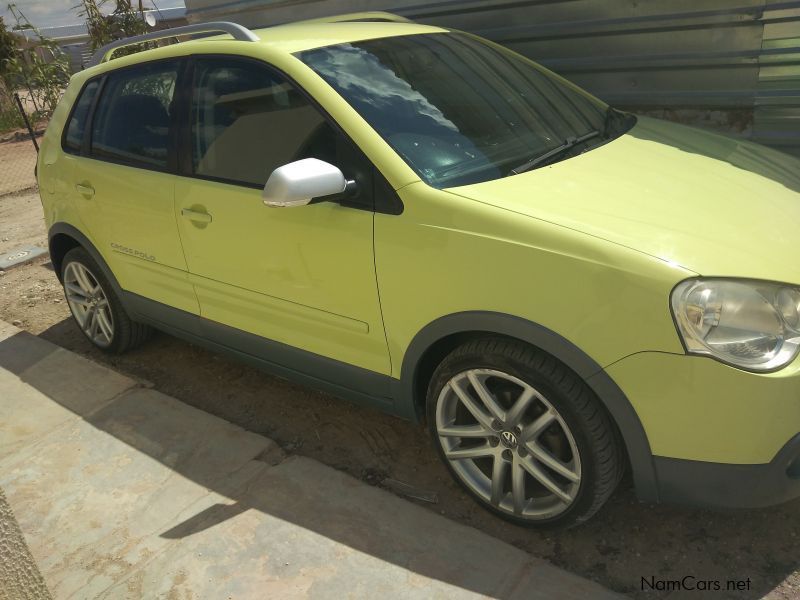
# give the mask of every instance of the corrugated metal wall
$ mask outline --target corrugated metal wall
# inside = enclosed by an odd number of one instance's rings
[[[230,19],[249,26],[266,25],[345,12],[386,9],[422,22],[472,31],[528,55],[616,106],[743,135],[800,155],[800,0],[783,1],[767,0],[445,0],[437,1],[323,0],[186,0],[189,20]]]

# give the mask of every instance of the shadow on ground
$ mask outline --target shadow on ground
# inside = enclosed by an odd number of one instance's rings
[[[489,515],[466,498],[438,462],[423,428],[270,376],[161,334],[144,347],[124,356],[109,357],[94,350],[70,321],[63,321],[46,330],[41,337],[113,367],[129,375],[151,381],[157,389],[198,408],[277,441],[289,453],[306,455],[378,486],[387,475],[438,494],[440,503],[424,506],[487,533],[575,573],[591,578],[617,591],[650,598],[668,596],[669,590],[650,590],[642,579],[660,581],[679,580],[686,576],[721,582],[724,590],[727,580],[750,580],[749,589],[735,593],[715,592],[715,598],[760,598],[772,592],[778,597],[795,597],[800,583],[797,573],[800,535],[800,502],[763,510],[716,512],[668,506],[649,506],[638,504],[627,481],[592,522],[574,530],[537,532],[521,529]],[[390,562],[408,567],[409,559],[403,548],[374,547],[362,531],[344,528],[314,511],[313,491],[298,490],[298,497],[250,496],[236,505],[212,507],[161,534],[169,538],[181,537],[215,525],[250,508],[265,511]],[[0,366],[20,374],[44,358],[35,352],[22,356],[7,353],[0,342]],[[82,415],[87,421],[117,436],[124,428],[119,423],[102,419],[100,413]],[[122,439],[149,454],[151,448],[169,448],[169,439],[153,439],[143,444],[141,435]],[[57,387],[39,382],[33,377],[28,382],[75,412],[82,413],[60,397]],[[436,565],[411,563],[420,574],[447,582],[449,574],[436,571]],[[183,475],[205,485],[201,473],[179,471]],[[484,593],[489,590],[476,581],[471,589]],[[391,515],[387,515],[386,527],[393,527]]]

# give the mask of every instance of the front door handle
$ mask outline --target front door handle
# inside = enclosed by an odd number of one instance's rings
[[[181,215],[185,218],[192,221],[204,223],[208,223],[212,222],[212,217],[210,213],[197,211],[185,208],[181,209]]]
[[[95,195],[95,191],[93,187],[87,183],[80,183],[75,185],[76,191],[87,199],[91,199]]]

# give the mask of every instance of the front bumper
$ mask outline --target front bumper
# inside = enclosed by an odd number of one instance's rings
[[[606,372],[622,390],[639,417],[650,447],[653,463],[652,492],[640,494],[643,499],[726,507],[757,507],[777,504],[800,496],[800,360],[778,372],[766,374],[749,373],[723,364],[709,358],[661,353],[642,352],[628,357],[608,367]]]
[[[800,497],[800,433],[787,442],[771,463],[755,465],[712,463],[660,457],[653,457],[660,501],[709,507],[754,508],[774,505]]]

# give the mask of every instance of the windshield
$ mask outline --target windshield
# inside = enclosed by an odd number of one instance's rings
[[[439,33],[394,37],[335,45],[301,52],[296,55],[331,85],[394,149],[423,180],[433,187],[442,188],[493,180],[570,157],[619,133],[621,120],[603,103],[552,73],[512,52],[481,41],[467,34]]]

